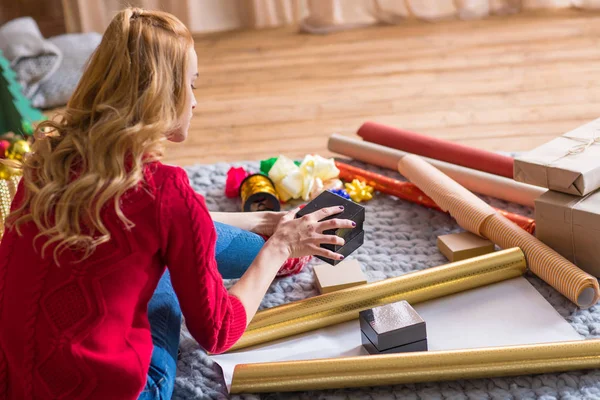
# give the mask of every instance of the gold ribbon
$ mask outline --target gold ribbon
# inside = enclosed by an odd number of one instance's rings
[[[10,213],[11,205],[13,199],[16,193],[18,186],[20,176],[13,176],[8,179],[1,179],[0,182],[0,238],[2,237],[5,229],[5,225],[6,219]]]

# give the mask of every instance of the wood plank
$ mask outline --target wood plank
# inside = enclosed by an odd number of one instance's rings
[[[600,108],[600,51],[600,13],[563,11],[557,13],[533,12],[507,17],[493,17],[485,20],[427,23],[412,21],[396,26],[381,26],[320,36],[299,34],[292,28],[217,33],[195,36],[200,75],[195,93],[198,103],[185,144],[168,144],[164,162],[182,165],[258,160],[281,154],[298,158],[310,153],[332,156],[326,149],[328,136],[334,132],[354,137],[362,122],[375,121],[491,150],[524,151],[531,149],[598,116]]]
[[[196,37],[200,76],[196,93],[198,105],[191,125],[189,139],[185,144],[169,144],[164,161],[181,165],[261,159],[281,154],[296,158],[312,152],[330,156],[326,149],[327,137],[335,132],[353,136],[364,121],[376,121],[491,150],[525,151],[598,116],[600,108],[600,54],[598,48],[600,29],[600,15],[596,13],[561,12],[556,14],[532,13],[510,17],[496,17],[481,21],[453,21],[434,23],[410,22],[399,26],[375,27],[321,36],[296,34],[292,28],[211,34]]]

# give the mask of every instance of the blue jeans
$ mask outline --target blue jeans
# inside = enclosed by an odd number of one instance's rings
[[[148,315],[154,347],[145,390],[139,395],[139,400],[166,400],[171,399],[175,381],[181,323],[182,319],[180,306],[171,284],[169,271],[167,270],[162,277],[148,305]],[[261,236],[230,226],[215,222],[217,234],[216,253],[216,259],[219,271],[224,279],[233,279],[240,278],[250,265],[262,247],[265,241]]]

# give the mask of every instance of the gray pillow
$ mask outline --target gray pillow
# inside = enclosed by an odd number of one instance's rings
[[[13,67],[17,75],[17,79],[21,86],[26,97],[30,98],[38,91],[40,86],[43,81],[49,79],[55,72],[56,63],[61,61],[57,55],[49,54],[45,54],[34,57],[21,58]]]
[[[39,89],[39,85],[45,80],[49,79],[59,66],[62,58],[61,52],[55,45],[44,38],[39,30],[37,23],[30,17],[21,17],[7,22],[0,27],[0,47],[4,56],[11,62],[11,68],[15,71],[18,83],[22,86],[24,95],[29,98]]]
[[[60,65],[56,71],[46,80],[41,83],[37,91],[32,95],[31,100],[33,106],[44,109],[65,106],[81,78],[85,66],[89,58],[101,41],[101,35],[97,33],[93,32],[92,33],[76,34],[66,34],[53,37],[46,39],[56,46],[62,53],[63,57]]]

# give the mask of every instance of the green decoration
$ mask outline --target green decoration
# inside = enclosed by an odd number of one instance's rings
[[[34,133],[34,129],[31,123],[26,121],[22,121],[22,126],[21,128],[22,132],[26,134],[27,135],[31,135]]]
[[[263,159],[260,163],[260,172],[264,174],[264,175],[268,175],[269,172],[276,161],[277,161],[278,157],[274,157],[264,160]],[[300,166],[302,162],[298,161],[294,161],[295,166]]]
[[[9,62],[0,50],[0,104],[3,104],[0,108],[0,134],[4,134],[8,132],[13,132],[23,136],[28,135],[32,135],[34,131],[33,123],[47,119],[40,110],[33,107],[29,101],[22,92],[22,88],[17,81],[16,73],[12,69]]]
[[[262,174],[268,175],[269,172],[276,161],[278,157],[274,157],[266,160],[262,160],[260,163],[260,170]]]

